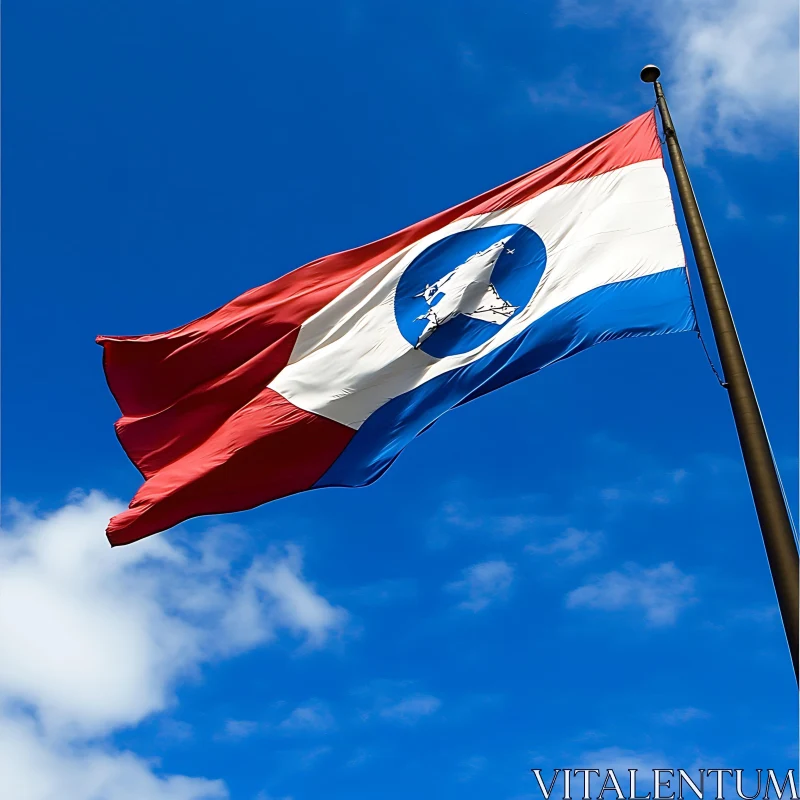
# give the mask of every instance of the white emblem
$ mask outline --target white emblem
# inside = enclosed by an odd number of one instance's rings
[[[492,271],[509,238],[505,237],[487,248],[474,254],[442,278],[426,287],[417,297],[422,297],[430,307],[426,313],[416,319],[428,321],[419,337],[414,349],[419,348],[425,340],[440,327],[460,314],[497,325],[502,325],[514,314],[518,307],[501,298],[491,281]]]

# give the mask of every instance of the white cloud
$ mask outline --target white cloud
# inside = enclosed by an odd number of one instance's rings
[[[289,734],[323,732],[335,728],[335,720],[327,705],[319,701],[309,701],[292,710],[282,721],[273,723],[266,721],[244,720],[230,719],[226,721],[224,728],[217,738],[224,740],[234,740],[247,738],[257,733],[263,733],[269,731],[282,734]]]
[[[441,702],[437,697],[425,694],[412,694],[402,699],[398,702],[381,709],[380,716],[384,718],[410,724],[415,723],[424,717],[429,716],[439,710]]]
[[[279,722],[227,719],[223,730],[215,737],[220,740],[240,740],[254,735],[270,732],[281,735],[290,735],[327,732],[335,728],[335,720],[327,705],[319,701],[309,701],[296,707]]]
[[[0,640],[4,644],[0,665],[0,725],[20,750],[6,770],[0,768],[0,795],[29,800],[147,797],[180,798],[225,797],[223,784],[180,777],[158,779],[148,763],[93,741],[166,708],[172,702],[174,685],[180,678],[194,674],[203,663],[227,657],[272,640],[285,628],[305,647],[318,646],[344,626],[347,612],[331,605],[303,580],[301,552],[291,545],[257,557],[240,569],[237,529],[216,530],[191,546],[179,546],[163,535],[123,548],[109,549],[102,532],[109,517],[120,510],[120,504],[97,492],[75,496],[62,509],[40,516],[20,507],[11,508],[11,524],[0,538]],[[48,780],[74,789],[53,795]],[[16,780],[28,786],[24,795],[9,789]],[[132,791],[107,787],[118,782]],[[2,747],[5,759],[13,751]],[[81,775],[69,780],[72,769]]]
[[[414,681],[401,681],[375,680],[355,692],[361,699],[367,701],[368,705],[359,712],[360,720],[365,721],[376,718],[410,725],[434,714],[440,709],[442,702],[439,698],[431,694],[412,690],[416,688]]]
[[[148,800],[209,800],[229,797],[223,782],[180,776],[159,776],[154,773],[153,765],[129,752],[118,752],[98,746],[90,746],[44,737],[31,718],[16,718],[6,712],[0,719],[0,796],[15,800]]]
[[[665,5],[659,17],[661,30],[668,42],[669,65],[674,75],[672,93],[683,124],[688,125],[704,147],[720,145],[732,150],[760,149],[759,140],[763,140],[763,126],[796,137],[798,74],[798,12],[795,0],[704,0],[673,0]]]
[[[470,510],[463,502],[448,502],[442,505],[440,510],[438,523],[444,524],[464,530],[477,530],[482,528],[485,524],[484,518]]]
[[[476,612],[484,609],[494,600],[505,597],[513,579],[514,568],[503,560],[493,560],[473,565],[463,571],[463,579],[449,584],[445,588],[449,591],[466,595],[466,599],[459,603],[459,608]]]
[[[531,505],[532,498],[494,498],[490,500],[481,496],[478,502],[474,496],[469,503],[458,500],[449,500],[441,505],[431,521],[431,528],[428,535],[428,543],[431,547],[440,548],[448,546],[455,536],[461,534],[475,534],[503,539],[534,529],[566,524],[567,520],[562,516],[557,517],[528,512],[520,509]]]
[[[648,570],[634,563],[625,564],[623,571],[611,571],[570,592],[567,596],[567,607],[572,608],[582,607],[610,611],[632,608],[642,609],[649,625],[660,626],[673,624],[681,610],[695,601],[693,577],[684,573],[670,561]]]
[[[653,466],[648,468],[643,465],[641,469],[635,477],[618,486],[606,486],[598,491],[599,498],[609,510],[616,510],[635,504],[668,505],[682,500],[685,496],[692,478],[699,477],[691,474],[685,469],[665,469]]]
[[[603,773],[608,769],[613,769],[618,776],[626,776],[629,769],[636,769],[645,772],[641,779],[646,781],[648,772],[655,768],[660,768],[671,762],[662,753],[656,752],[641,752],[618,747],[607,747],[581,754],[579,762],[593,769],[599,768]],[[626,783],[622,783],[623,790],[629,788]]]
[[[299,706],[292,711],[289,716],[280,723],[279,727],[286,731],[321,731],[328,730],[334,727],[334,719],[328,707],[323,703],[315,701]]]
[[[220,738],[236,740],[246,738],[254,734],[258,731],[260,726],[257,721],[249,720],[244,720],[228,719],[225,724],[222,737]]]
[[[526,546],[525,550],[536,554],[551,555],[556,555],[563,564],[575,564],[591,559],[599,553],[605,538],[601,532],[585,531],[570,527],[560,535],[546,545],[530,544]]]
[[[314,590],[301,576],[302,559],[299,548],[288,544],[286,558],[274,559],[268,564],[258,564],[253,567],[255,585],[270,597],[275,604],[272,625],[288,627],[296,636],[306,637],[308,646],[318,646],[324,643],[331,632],[341,629],[347,615],[341,608],[334,607]]]
[[[723,148],[740,152],[769,152],[770,138],[783,137],[794,146],[796,139],[798,96],[798,8],[796,0],[663,0],[642,3],[631,0],[561,0],[562,22],[601,27],[617,24],[621,19],[631,29],[624,17],[651,28],[656,38],[654,60],[663,60],[665,87],[675,122],[685,147],[697,153],[706,148]]]

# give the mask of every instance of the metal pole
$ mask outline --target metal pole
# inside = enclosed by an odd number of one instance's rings
[[[798,610],[800,605],[798,553],[787,508],[761,415],[717,267],[700,213],[660,82],[660,70],[655,65],[646,65],[641,72],[642,81],[653,84],[678,192],[706,302],[713,332],[721,362],[738,435],[794,668],[796,680],[798,676],[798,634],[800,627]]]

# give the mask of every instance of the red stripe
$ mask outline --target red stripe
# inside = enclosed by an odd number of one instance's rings
[[[261,403],[262,390],[288,362],[301,324],[378,264],[427,235],[460,218],[514,206],[559,185],[580,180],[638,162],[662,157],[652,110],[603,137],[515,180],[376,242],[319,259],[272,282],[248,292],[202,318],[165,333],[130,337],[98,337],[108,384],[124,415],[115,425],[123,448],[148,481],[134,502],[163,503],[176,510],[180,504],[174,498],[183,495],[176,482],[179,475],[193,482],[195,473],[206,475],[197,454],[222,454],[232,462],[243,459],[235,449],[225,450],[230,424],[252,403]],[[319,477],[306,481],[304,466],[298,462],[299,477],[284,476],[291,488],[242,506],[234,502],[221,509],[188,513],[174,511],[169,519],[247,507],[308,487]],[[154,509],[120,515],[112,528],[120,542],[140,538],[145,532],[128,539],[120,527],[137,518],[136,530],[144,530],[142,519],[160,519]],[[172,488],[162,501],[152,483],[163,484],[165,479]],[[168,527],[160,522],[148,533]],[[219,474],[220,464],[207,474]],[[182,471],[188,463],[195,464],[188,472]],[[253,441],[247,447],[258,449]]]
[[[268,384],[286,364],[297,336],[299,326],[230,371],[200,384],[157,413],[139,416],[122,416],[115,425],[116,432],[125,451],[146,479],[200,445],[229,418],[232,412],[244,406]]]
[[[512,207],[532,198],[559,185],[571,183],[644,161],[662,158],[661,144],[659,140],[654,110],[651,110],[604,136],[555,160],[472,201],[470,211],[458,216],[469,216]]]
[[[275,499],[307,489],[319,479],[342,451],[355,433],[352,428],[297,408],[271,389],[264,389],[257,397],[225,421],[214,436],[187,455],[159,471],[144,483],[131,502],[130,509],[114,517],[108,525],[107,536],[112,545],[126,544],[171,527],[191,517],[245,510]]]

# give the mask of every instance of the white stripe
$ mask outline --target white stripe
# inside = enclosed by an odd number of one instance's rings
[[[570,184],[557,186],[513,208],[455,221],[382,262],[303,324],[288,364],[269,386],[297,406],[358,430],[367,417],[391,399],[439,375],[468,364],[501,346],[547,312],[595,288],[679,267],[685,263],[667,179],[661,159],[638,163]],[[499,329],[497,335],[472,351],[437,359],[413,348],[400,333],[394,317],[394,294],[401,274],[420,253],[441,238],[466,229],[513,223],[527,225],[543,239],[547,252],[547,266],[532,300]]]

